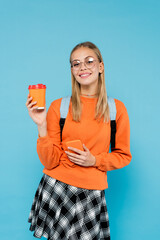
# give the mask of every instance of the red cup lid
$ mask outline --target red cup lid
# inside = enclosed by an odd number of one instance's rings
[[[46,87],[47,86],[42,84],[38,84],[36,85],[29,85],[28,89],[45,89]]]

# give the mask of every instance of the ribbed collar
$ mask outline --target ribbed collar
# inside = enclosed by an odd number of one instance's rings
[[[98,99],[98,97],[90,97],[84,96],[80,96],[81,101],[84,102],[93,102],[93,103],[97,101]]]

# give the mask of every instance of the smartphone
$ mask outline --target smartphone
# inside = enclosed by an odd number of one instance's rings
[[[68,151],[73,152],[71,153],[75,153],[75,152],[68,149],[68,147],[71,147],[76,148],[82,151],[84,151],[83,146],[81,140],[71,140],[73,141],[69,141],[65,143]]]

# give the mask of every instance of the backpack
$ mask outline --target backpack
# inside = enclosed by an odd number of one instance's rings
[[[110,143],[111,147],[111,151],[113,151],[115,147],[115,142],[116,126],[116,107],[115,103],[114,98],[110,97],[107,97],[108,105],[109,105],[110,117],[111,134],[111,138]],[[60,123],[59,121],[60,127],[60,132],[61,142],[62,140],[62,132],[65,122],[65,120],[67,116],[70,102],[70,96],[68,96],[63,98],[62,99],[60,109]]]

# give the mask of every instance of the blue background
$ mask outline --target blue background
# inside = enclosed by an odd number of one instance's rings
[[[0,155],[1,162],[0,171],[0,238],[4,240],[29,240],[34,239],[30,231],[27,221],[34,194],[41,178],[43,168],[36,153],[37,127],[29,117],[25,104],[28,92],[28,85],[42,83],[47,85],[47,109],[53,100],[71,94],[71,81],[69,61],[69,56],[72,49],[79,42],[89,40],[98,46],[104,59],[106,78],[106,85],[108,94],[124,102],[127,108],[130,119],[131,131],[131,144],[132,160],[129,166],[108,173],[109,189],[105,191],[109,215],[112,240],[156,240],[160,239],[159,217],[160,213],[160,184],[159,171],[160,167],[159,144],[159,136],[160,130],[159,121],[160,117],[159,106],[160,70],[159,66],[160,50],[159,44],[160,40],[160,1],[150,0],[137,0],[133,1],[123,0],[119,1],[103,0],[58,0],[13,0],[0,0],[0,93],[1,109],[0,118],[1,122]]]

